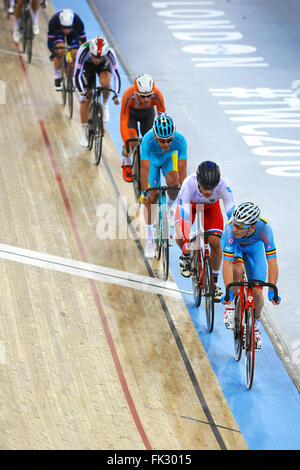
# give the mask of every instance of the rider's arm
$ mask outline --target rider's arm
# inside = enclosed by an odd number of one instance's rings
[[[164,99],[162,94],[158,88],[154,87],[154,96],[153,105],[155,105],[156,106],[158,115],[163,114],[166,112],[165,106]]]
[[[75,14],[75,26],[79,34],[80,45],[86,42],[87,40],[84,24],[83,22],[77,14]]]
[[[48,27],[48,49],[52,52],[54,46],[55,32],[55,19],[56,18],[52,17],[49,22]]]
[[[184,136],[178,132],[175,132],[175,136],[174,138],[179,141],[178,158],[178,168],[180,184],[181,186],[183,182],[187,175],[187,142]]]
[[[222,198],[224,206],[228,220],[230,220],[233,211],[235,206],[234,205],[234,201],[231,189],[226,183],[223,179],[222,182],[222,186],[223,184],[222,191]]]
[[[82,93],[85,91],[85,87],[82,78],[84,67],[85,62],[89,56],[89,48],[85,45],[84,45],[79,48],[76,58],[76,60],[74,68],[74,82],[75,86],[80,93]]]
[[[141,161],[141,192],[145,192],[148,187],[148,185],[150,166],[150,160],[144,159],[142,160]]]
[[[233,282],[233,267],[232,260],[224,259],[223,260],[223,278],[225,286],[225,287],[232,282]]]
[[[130,97],[131,97],[133,93],[134,87],[130,87],[125,90],[125,91],[122,98],[122,101],[120,117],[120,129],[121,135],[124,143],[124,147],[126,144],[126,140],[130,139],[130,133],[128,127],[129,118],[130,104]]]
[[[118,69],[118,65],[116,56],[112,48],[109,48],[109,50],[106,57],[109,61],[112,75],[113,75],[114,83],[114,90],[117,95],[119,94],[121,86],[121,81]]]

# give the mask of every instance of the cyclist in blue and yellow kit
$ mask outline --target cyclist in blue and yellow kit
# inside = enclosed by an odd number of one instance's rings
[[[227,225],[223,237],[223,277],[225,286],[232,282],[240,281],[245,268],[248,280],[253,279],[265,281],[268,272],[268,282],[272,283],[276,285],[278,277],[278,267],[276,253],[272,228],[266,220],[260,217],[260,208],[252,202],[245,202],[238,205],[233,211],[232,218]],[[256,348],[261,349],[261,340],[259,328],[259,320],[264,301],[262,287],[255,287],[253,290],[255,309],[255,330]],[[230,300],[226,303],[224,295],[220,301],[227,305],[224,315],[224,322],[226,327],[233,329],[235,325],[234,312],[234,293],[230,288]],[[268,296],[269,300],[274,304],[274,291],[269,289]],[[277,304],[279,304],[281,299],[279,298]]]
[[[187,170],[187,143],[184,136],[175,130],[175,126],[171,117],[167,115],[160,115],[155,118],[153,128],[144,135],[141,146],[141,189],[142,193],[141,200],[145,206],[146,238],[146,247],[145,256],[152,259],[155,255],[153,244],[151,205],[155,203],[158,195],[156,191],[152,191],[148,194],[146,188],[160,185],[160,172],[161,170],[166,180],[166,185],[179,188],[186,176]],[[170,211],[170,216],[171,222],[174,217],[176,207],[175,202],[179,190],[169,190],[168,193],[169,198],[168,203]]]

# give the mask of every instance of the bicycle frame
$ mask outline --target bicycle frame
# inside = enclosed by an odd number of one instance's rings
[[[159,210],[158,219],[158,233],[156,239],[156,258],[159,260],[161,256],[161,251],[163,254],[163,262],[164,280],[167,280],[169,271],[169,247],[172,243],[172,237],[170,231],[168,211],[167,204],[166,194],[167,190],[180,190],[177,186],[175,187],[161,186],[159,187],[153,187],[147,188],[147,192],[154,191],[158,191],[158,206]]]
[[[258,280],[252,280],[246,281],[244,275],[240,282],[233,282],[227,285],[226,290],[225,301],[229,301],[229,290],[233,287],[239,287],[238,293],[236,295],[236,311],[239,302],[240,313],[238,318],[236,314],[236,323],[234,331],[234,343],[235,359],[239,362],[243,347],[245,351],[245,371],[246,385],[248,390],[252,388],[254,375],[255,353],[255,337],[254,324],[255,320],[254,315],[255,308],[253,290],[256,287],[271,287],[274,291],[274,299],[276,303],[278,300],[278,292],[277,288],[274,284]]]
[[[103,116],[103,112],[101,100],[101,95],[103,91],[108,91],[114,93],[113,99],[117,95],[114,90],[108,87],[96,86],[91,89],[92,96],[90,104],[90,109],[88,123],[88,149],[91,150],[95,140],[94,149],[94,153],[95,159],[94,163],[96,166],[99,165],[102,154],[102,143],[105,131],[104,129]]]
[[[132,179],[136,200],[139,204],[141,193],[141,189],[140,174],[141,170],[140,153],[140,146],[142,139],[137,137],[135,137],[127,140],[125,144],[126,146],[126,152],[129,153],[132,151]],[[133,146],[129,145],[131,144],[136,144]]]

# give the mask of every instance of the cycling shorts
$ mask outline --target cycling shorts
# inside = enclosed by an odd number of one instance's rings
[[[222,235],[224,226],[224,222],[219,200],[215,203],[203,204],[197,204],[191,201],[190,204],[190,213],[189,220],[183,219],[180,215],[180,203],[178,202],[177,204],[174,221],[175,224],[180,223],[181,225],[181,232],[185,243],[189,241],[191,227],[195,221],[195,217],[197,212],[202,212],[204,206],[204,224],[203,222],[204,231],[211,231],[216,232]]]
[[[130,108],[129,113],[129,119],[127,125],[128,129],[134,129],[138,136],[138,121],[140,124],[140,131],[142,136],[152,128],[155,115],[154,107],[151,107],[147,109],[138,109]]]
[[[108,60],[103,59],[98,65],[94,65],[94,64],[88,61],[86,61],[84,65],[83,76],[83,81],[85,86],[88,90],[94,88],[96,85],[96,74],[99,75],[102,71],[107,71],[111,72],[110,64],[109,64]]]
[[[248,280],[253,279],[264,281],[266,280],[267,272],[267,266],[266,257],[264,243],[260,241],[256,243],[249,245],[244,245],[236,244],[234,251],[234,263],[240,262],[244,262],[244,264]]]
[[[160,169],[166,179],[167,172],[173,171],[178,171],[178,151],[173,151],[171,152],[166,152],[165,158],[160,161],[158,166],[157,160],[155,161],[150,160],[150,168],[148,180],[149,187],[156,186],[160,186]]]

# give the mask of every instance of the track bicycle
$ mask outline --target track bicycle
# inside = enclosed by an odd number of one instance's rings
[[[92,88],[92,99],[90,105],[89,117],[88,122],[88,149],[91,150],[94,144],[94,160],[93,162],[96,166],[99,165],[102,154],[102,143],[105,131],[104,127],[103,116],[103,110],[102,106],[101,97],[103,91],[108,91],[113,93],[113,100],[117,95],[114,90],[108,87],[95,86],[97,87]]]
[[[166,280],[168,279],[169,271],[169,248],[172,244],[172,236],[170,232],[169,213],[167,205],[166,194],[167,190],[177,190],[181,189],[177,186],[173,187],[165,186],[161,186],[157,187],[153,187],[147,188],[146,192],[153,191],[158,191],[158,220],[154,226],[155,236],[154,238],[155,242],[155,256],[158,261],[162,257],[163,265],[163,279]]]
[[[133,186],[135,194],[136,200],[138,202],[140,201],[141,191],[141,186],[140,175],[141,171],[140,152],[140,145],[142,140],[141,138],[133,137],[135,138],[131,138],[126,141],[126,149],[127,153],[129,153],[131,149],[130,148],[130,144],[135,144],[135,145],[132,151],[132,174]]]
[[[64,47],[54,47],[54,53],[58,50],[64,49],[64,57],[63,61],[64,64],[62,70],[62,83],[63,87],[62,92],[62,102],[64,107],[67,101],[68,101],[69,116],[71,120],[73,113],[73,94],[75,89],[73,83],[73,68],[74,68],[71,54],[71,50],[78,49],[71,46],[69,46],[66,43]]]
[[[212,231],[201,231],[200,224],[200,217],[198,212],[197,215],[197,232],[188,244],[188,247],[191,251],[191,273],[193,288],[194,303],[196,307],[200,307],[202,295],[205,297],[205,307],[207,328],[209,333],[213,332],[214,324],[214,298],[215,286],[211,263],[209,243],[208,241],[210,236],[221,236],[217,233]]]
[[[31,13],[30,0],[24,0],[22,7],[20,21],[20,30],[22,37],[22,43],[23,53],[27,52],[28,63],[30,63],[32,58],[32,50],[33,36],[34,38],[33,31],[33,22]]]
[[[235,327],[233,331],[234,339],[234,354],[236,361],[240,360],[243,348],[245,351],[245,377],[247,389],[251,389],[254,377],[255,355],[255,317],[254,313],[255,307],[253,297],[253,287],[271,287],[274,291],[274,301],[278,302],[278,289],[274,284],[258,280],[246,280],[244,276],[240,282],[231,282],[226,288],[225,302],[229,300],[229,289],[233,287],[240,287],[235,297]]]

